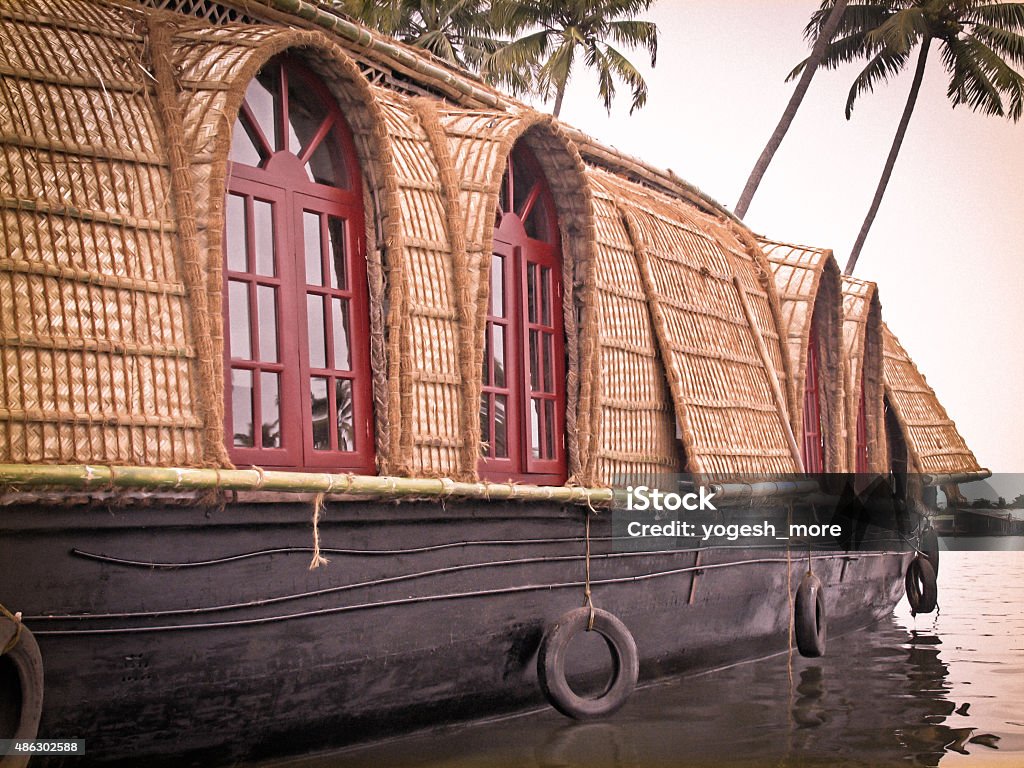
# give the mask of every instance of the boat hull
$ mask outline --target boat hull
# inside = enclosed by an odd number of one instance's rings
[[[510,503],[348,502],[329,505],[318,526],[328,563],[311,571],[312,503],[233,504],[220,508],[144,505],[97,508],[21,506],[4,510],[0,550],[3,572],[1,603],[22,612],[44,655],[46,688],[40,738],[85,738],[88,762],[150,761],[220,763],[340,746],[422,726],[526,708],[543,702],[536,678],[537,650],[546,627],[582,602],[586,572],[584,511],[576,507]],[[705,669],[785,650],[790,643],[790,597],[809,565],[807,551],[749,547],[617,552],[608,513],[592,523],[590,567],[594,604],[618,616],[637,640],[641,680]],[[888,614],[901,596],[909,554],[897,550],[854,553],[815,552],[809,564],[824,585],[830,633],[854,630]],[[607,660],[599,654],[574,659],[574,673],[585,679],[606,675]]]

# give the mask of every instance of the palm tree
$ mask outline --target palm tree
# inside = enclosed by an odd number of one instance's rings
[[[803,68],[799,81],[783,113],[782,117],[754,166],[738,201],[735,208],[736,215],[741,218],[745,216],[751,202],[775,154],[793,121],[813,77],[815,71],[823,59],[827,46],[835,31],[847,5],[847,0],[836,0],[820,32],[815,38],[811,54]]]
[[[651,58],[651,67],[656,63],[658,30],[654,23],[635,19],[636,15],[649,9],[654,0],[522,0],[495,0],[491,8],[495,23],[503,33],[513,36],[527,29],[533,31],[501,47],[484,61],[482,73],[488,80],[521,92],[531,86],[546,99],[554,94],[553,114],[557,117],[560,113],[566,87],[578,55],[588,67],[597,71],[599,83],[599,95],[609,112],[616,89],[616,79],[623,81],[632,91],[631,113],[645,104],[647,97],[647,83],[634,65],[610,43],[646,49]]]
[[[854,81],[846,102],[846,118],[851,116],[854,103],[861,94],[901,72],[911,59],[914,48],[920,45],[910,92],[876,191],[845,269],[846,274],[852,274],[885,192],[918,97],[932,43],[938,43],[949,79],[947,94],[954,107],[964,103],[973,110],[1018,121],[1024,109],[1024,77],[1012,67],[1024,63],[1024,3],[1002,3],[985,0],[882,0],[848,4],[820,64],[830,69],[858,58],[868,58],[868,63]],[[826,0],[808,23],[806,34],[821,34],[835,0]],[[795,77],[808,62],[802,62],[790,75]]]
[[[476,72],[485,57],[499,46],[501,41],[496,39],[491,21],[490,4],[487,0],[393,0],[383,3],[366,0],[335,0],[335,6],[351,17],[407,44],[426,50],[446,62]]]

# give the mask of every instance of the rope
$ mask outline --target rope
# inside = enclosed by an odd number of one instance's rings
[[[0,656],[5,655],[16,647],[20,640],[23,628],[21,612],[12,613],[2,604],[0,604],[0,614],[9,619],[14,623],[16,629],[14,634],[10,641],[0,651]]]
[[[329,560],[321,555],[319,527],[319,522],[321,514],[324,509],[324,505],[325,493],[322,492],[317,494],[314,500],[313,523],[313,531],[314,547],[313,556],[309,566],[309,570],[314,570],[322,565],[328,564]]]
[[[595,609],[593,604],[591,586],[591,558],[590,535],[590,514],[585,512],[585,574],[584,607],[589,608],[589,614],[587,628],[588,632],[593,630],[595,615]]]

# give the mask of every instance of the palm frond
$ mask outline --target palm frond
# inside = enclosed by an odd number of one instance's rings
[[[873,91],[875,85],[896,75],[903,69],[910,57],[910,51],[901,53],[882,50],[873,57],[857,77],[851,87],[846,104],[845,111],[846,118],[850,119],[855,101],[864,91]]]
[[[658,41],[658,30],[656,25],[652,22],[630,19],[613,21],[608,24],[608,36],[617,43],[645,49],[650,53],[652,67],[656,65]]]
[[[971,8],[962,15],[963,20],[967,22],[989,24],[1009,30],[1024,31],[1024,3],[990,3],[977,7]]]
[[[868,32],[866,39],[870,44],[885,48],[894,53],[908,53],[921,38],[929,33],[928,23],[923,9],[918,6],[901,10],[888,17],[880,26]]]
[[[614,74],[631,88],[633,98],[629,114],[644,106],[647,100],[648,92],[647,84],[641,74],[629,60],[614,48],[606,44],[604,48],[604,56]],[[605,108],[610,112],[611,106],[611,99],[609,98],[605,100]]]
[[[1005,58],[1018,64],[1024,64],[1024,36],[1004,29],[986,24],[978,24],[973,27],[973,36],[983,41]]]
[[[878,28],[890,16],[896,11],[898,3],[893,2],[874,2],[870,3],[850,3],[844,10],[834,35],[847,35],[853,32]],[[819,37],[834,4],[834,0],[825,0],[811,18],[804,30],[804,38],[812,43]]]
[[[999,92],[988,75],[975,59],[975,54],[965,40],[956,39],[943,41],[943,59],[952,74],[947,93],[954,106],[965,104],[973,110],[1002,116],[1004,112]]]

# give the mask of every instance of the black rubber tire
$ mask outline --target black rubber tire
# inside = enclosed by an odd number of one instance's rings
[[[827,617],[822,582],[809,570],[804,576],[797,591],[794,609],[794,630],[797,648],[802,656],[814,658],[825,655],[827,635]]]
[[[932,566],[935,573],[936,579],[939,568],[939,548],[938,537],[934,529],[929,525],[921,532],[920,545],[921,553],[928,559]]]
[[[611,682],[605,692],[594,698],[587,698],[577,695],[568,684],[565,673],[565,655],[571,639],[580,632],[587,631],[590,614],[590,608],[581,607],[565,614],[546,632],[541,642],[538,655],[538,677],[541,690],[553,707],[564,715],[580,720],[594,719],[609,715],[625,704],[635,687],[638,678],[639,664],[637,648],[631,633],[619,619],[606,611],[595,609],[593,629],[605,639],[613,658],[614,670]]]
[[[0,739],[32,740],[36,739],[42,710],[44,685],[42,658],[36,641],[30,630],[22,624],[20,636],[16,645],[3,656],[4,661],[11,663],[17,673],[20,690],[20,701],[15,704],[20,707],[20,715],[18,723],[12,734],[0,733]],[[22,768],[28,764],[29,756],[19,756],[0,756],[0,768]],[[11,638],[16,630],[10,618],[0,617],[0,636],[5,644]],[[9,692],[0,691],[0,696],[9,695]]]
[[[912,560],[907,569],[905,583],[907,599],[914,615],[932,613],[937,605],[937,582],[935,569],[929,558],[919,555]]]

